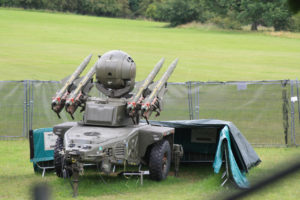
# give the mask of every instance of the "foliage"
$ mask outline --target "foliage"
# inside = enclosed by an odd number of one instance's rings
[[[130,13],[128,0],[11,0],[13,1],[7,0],[0,0],[0,6],[6,6],[10,7],[12,6],[34,9],[46,9],[67,12],[71,12],[83,14],[88,14],[101,16],[122,17],[127,17]]]
[[[250,0],[241,0],[241,5],[240,7],[241,11],[238,15],[238,18],[244,23],[250,23],[251,25],[251,30],[257,30],[257,26],[259,25],[270,26],[274,26],[275,31],[283,30],[287,30],[289,26],[291,14],[288,8],[286,0],[265,0],[261,1],[255,0],[256,1]]]
[[[224,17],[228,16],[228,14],[232,15],[233,12],[238,11],[239,11],[240,3],[241,5],[241,0],[205,0],[205,4],[209,10],[219,16]]]
[[[193,21],[199,21],[203,22],[205,21],[203,15],[205,6],[204,1],[205,0],[188,0],[184,1],[178,0],[161,0],[163,1],[158,1],[154,2],[148,6],[148,8],[146,11],[146,16],[155,20],[162,21],[169,21],[171,26],[175,26]]]
[[[251,23],[251,30],[257,30],[258,25],[266,25],[264,24],[263,15],[265,10],[265,6],[266,6],[264,1],[242,0],[241,3],[241,11],[238,16],[239,19],[245,24]]]
[[[296,31],[299,30],[293,26],[292,14],[287,4],[292,0],[188,0],[184,1],[180,0],[0,0],[0,6],[13,7],[21,7],[27,9],[44,9],[83,14],[114,17],[145,17],[153,20],[170,22],[170,26],[176,26],[194,21],[204,23],[208,22],[213,23],[222,28],[229,29],[241,29],[241,25],[246,25],[251,24],[251,30],[256,30],[259,25],[274,27],[275,31],[286,30]]]
[[[299,13],[293,16],[292,18],[290,27],[291,29],[292,30],[300,32],[300,11]]]
[[[291,10],[293,14],[298,14],[296,13],[300,11],[300,5],[299,0],[288,0],[289,9]]]
[[[148,18],[153,19],[157,21],[169,21],[168,10],[169,9],[168,4],[168,0],[157,0],[155,1],[154,1],[148,5],[147,4],[147,9],[145,11],[145,16]]]
[[[168,11],[169,19],[171,26],[175,26],[196,20],[204,21],[202,16],[203,14],[204,1],[200,0],[188,0],[184,1],[178,0],[170,0],[169,3],[170,7]]]
[[[278,0],[276,1],[268,2],[268,4],[266,7],[264,18],[265,23],[269,26],[274,26],[275,31],[286,30],[288,30],[290,24],[291,18],[291,14],[288,8],[287,2],[284,0]]]
[[[140,6],[140,4],[142,0],[129,0],[128,2],[130,10],[131,10],[133,14],[136,14]]]
[[[219,16],[213,18],[212,17],[209,21],[214,24],[221,28],[226,29],[241,30],[242,28],[241,23],[239,23],[239,21],[232,19],[228,17],[225,17],[223,18]]]

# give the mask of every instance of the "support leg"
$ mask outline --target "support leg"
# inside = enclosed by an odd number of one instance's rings
[[[47,168],[43,168],[42,177],[44,178],[45,173],[46,169]]]
[[[143,172],[140,172],[140,175],[141,185],[143,185]]]
[[[173,147],[174,163],[175,173],[175,177],[178,177],[179,168],[180,164],[180,160],[183,156],[183,150],[182,145],[176,144],[174,144]]]
[[[79,178],[79,174],[78,170],[73,170],[72,183],[73,181],[73,197],[77,197],[78,193],[78,188]]]

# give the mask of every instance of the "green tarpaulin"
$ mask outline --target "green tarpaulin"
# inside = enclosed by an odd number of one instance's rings
[[[227,151],[226,156],[228,156],[229,165],[230,171],[230,173],[235,183],[241,188],[247,188],[249,187],[249,183],[245,175],[246,171],[241,171],[238,166],[234,156],[231,148],[231,144],[229,130],[227,126],[225,126],[221,131],[220,133],[218,145],[216,152],[214,161],[213,165],[214,171],[215,173],[219,173],[220,170],[223,162],[223,155],[226,153],[223,151]]]
[[[30,161],[34,163],[45,161],[49,161],[54,159],[54,151],[53,149],[49,150],[45,149],[45,142],[44,133],[51,133],[53,130],[53,128],[42,128],[38,129],[35,129],[33,132],[33,157]]]
[[[236,184],[241,188],[247,188],[249,185],[245,175],[249,169],[259,164],[261,161],[256,153],[250,144],[235,125],[231,122],[221,120],[209,119],[203,119],[199,120],[188,120],[166,121],[150,121],[150,124],[175,128],[175,138],[173,143],[182,144],[185,152],[192,153],[194,159],[189,161],[193,162],[197,161],[201,162],[202,157],[196,155],[201,155],[205,154],[213,155],[212,159],[215,172],[219,172],[220,169],[225,157],[224,154],[224,150],[227,149],[228,155],[228,165],[231,173],[229,174]],[[191,131],[187,130],[197,129],[203,134],[207,129],[207,128],[214,129],[219,133],[214,143],[209,143],[205,142],[201,143],[193,143],[191,140]]]

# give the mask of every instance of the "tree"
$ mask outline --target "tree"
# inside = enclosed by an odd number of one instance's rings
[[[129,5],[129,8],[133,14],[133,15],[137,16],[138,15],[137,11],[138,11],[140,7],[140,2],[141,4],[142,0],[130,0],[128,1]]]
[[[240,20],[244,23],[250,23],[251,25],[251,30],[257,30],[258,25],[273,26],[277,32],[279,30],[283,30],[287,29],[291,15],[288,9],[286,1],[287,0],[242,0],[241,2],[241,10],[238,16]]]
[[[205,0],[205,4],[210,11],[214,13],[215,13],[216,16],[224,17],[228,16],[228,12],[232,12],[231,13],[235,11],[239,11],[240,10],[241,0]]]
[[[169,18],[171,25],[171,26],[175,26],[189,22],[194,21],[192,20],[197,20],[199,16],[201,13],[201,7],[199,10],[200,5],[200,1],[198,0],[189,0],[185,1],[179,0],[174,0],[170,1],[170,6],[169,13],[167,13],[171,16]]]
[[[274,27],[275,31],[286,30],[290,27],[289,26],[291,19],[291,14],[289,10],[288,9],[288,5],[286,1],[287,0],[277,0],[272,2],[268,2],[268,6],[266,6],[266,9],[268,10],[265,11],[264,20],[266,24],[266,25]]]
[[[182,24],[183,24],[196,20],[196,21],[203,18],[200,17],[202,16],[204,7],[203,0],[188,0],[184,1],[180,0],[161,0],[160,2],[158,1],[154,2],[148,6],[147,10],[146,11],[147,16],[152,18],[156,20],[165,21],[169,21],[171,26],[176,26]]]
[[[245,23],[250,23],[251,25],[251,30],[256,31],[259,24],[264,24],[263,17],[265,10],[266,3],[265,1],[249,0],[242,0],[241,3],[241,11],[239,15],[238,16],[241,21]]]

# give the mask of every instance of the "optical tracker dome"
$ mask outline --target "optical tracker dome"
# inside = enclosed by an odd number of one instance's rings
[[[135,82],[136,71],[136,67],[135,63],[131,57],[126,53],[122,51],[118,50],[112,50],[102,55],[98,61],[96,69],[96,78],[97,80],[96,85],[97,89],[103,93],[107,96],[114,98],[121,97],[127,94],[133,90]]]

